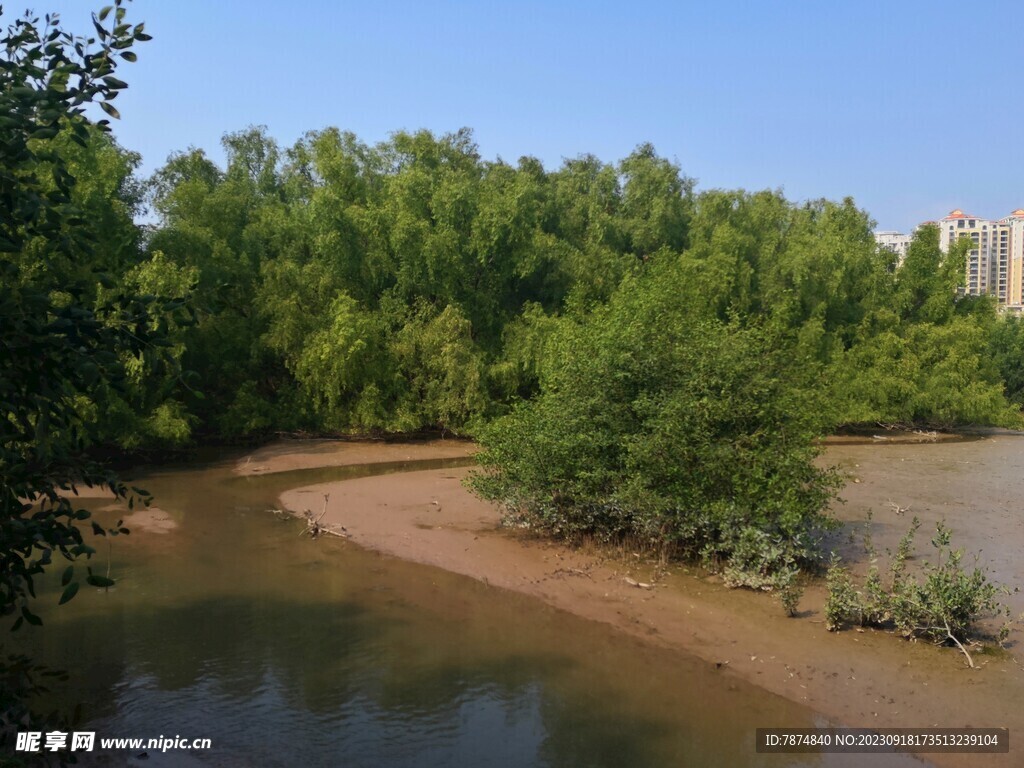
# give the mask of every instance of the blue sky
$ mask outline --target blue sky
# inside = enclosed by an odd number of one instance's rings
[[[852,197],[885,229],[905,230],[958,207],[980,216],[999,218],[1024,204],[1024,12],[1010,2],[759,2],[715,3],[671,2],[309,2],[138,0],[129,6],[129,20],[143,21],[154,40],[138,47],[139,63],[122,68],[130,89],[117,100],[123,118],[113,129],[123,145],[144,155],[143,172],[157,169],[171,152],[195,145],[221,160],[220,135],[260,123],[284,146],[308,131],[336,125],[374,143],[395,130],[426,128],[442,133],[470,126],[485,158],[538,156],[549,168],[583,152],[614,162],[647,140],[706,188],[782,189],[792,200]],[[67,28],[84,31],[103,0],[21,0],[38,11],[59,10]],[[15,7],[6,3],[4,22]]]

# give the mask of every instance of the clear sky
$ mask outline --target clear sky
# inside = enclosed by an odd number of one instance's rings
[[[222,161],[221,134],[263,123],[282,145],[289,145],[307,131],[335,125],[373,143],[400,129],[446,132],[470,126],[484,158],[538,156],[550,169],[583,152],[614,162],[646,140],[698,181],[698,188],[780,188],[793,200],[852,197],[885,229],[903,230],[959,207],[978,216],[1000,218],[1024,203],[1024,8],[1012,2],[741,0],[737,2],[448,2],[135,0],[127,20],[144,21],[154,41],[138,46],[139,62],[119,72],[131,88],[117,99],[123,119],[113,127],[121,144],[143,154],[143,173],[159,168],[170,152],[195,145]],[[5,6],[5,23],[14,9],[59,10],[68,29],[89,31],[89,16],[104,0],[25,0]]]

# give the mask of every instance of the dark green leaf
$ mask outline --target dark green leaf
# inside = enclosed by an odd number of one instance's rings
[[[80,585],[77,581],[68,585],[63,592],[58,604],[61,605],[71,600],[77,593]]]

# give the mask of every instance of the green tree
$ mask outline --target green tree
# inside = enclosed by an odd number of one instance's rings
[[[222,171],[198,150],[172,156],[151,182],[154,209],[161,215],[161,225],[149,240],[149,253],[160,252],[169,264],[188,272],[195,280],[193,296],[199,320],[182,335],[182,366],[202,373],[201,398],[185,392],[180,405],[207,430],[233,436],[270,427],[266,414],[276,414],[275,392],[287,388],[288,378],[281,359],[260,342],[267,329],[267,317],[259,302],[263,266],[304,249],[306,237],[301,233],[301,221],[292,221],[285,203],[278,148],[261,127],[226,135],[222,140],[228,159],[227,168]]]
[[[59,555],[71,559],[94,552],[84,541],[78,524],[90,517],[68,497],[79,484],[105,486],[122,498],[130,493],[115,475],[84,456],[90,425],[79,404],[101,384],[116,389],[126,386],[124,360],[154,351],[163,339],[153,326],[154,299],[116,290],[108,278],[98,276],[110,289],[100,305],[94,303],[96,275],[84,280],[81,268],[110,245],[96,240],[96,230],[86,225],[87,201],[83,201],[65,149],[67,140],[87,149],[95,127],[106,130],[107,120],[91,123],[84,112],[91,103],[116,116],[112,101],[126,85],[113,75],[119,60],[134,60],[133,43],[148,39],[141,25],[127,25],[121,0],[94,17],[96,38],[81,39],[62,30],[55,15],[41,21],[29,14],[8,26],[0,57],[0,142],[3,146],[0,189],[0,410],[0,616],[14,616],[14,626],[40,622],[27,603],[34,592],[34,581]],[[70,568],[65,574],[62,602],[72,598],[80,585]],[[108,581],[90,573],[87,580],[100,586]]]
[[[310,394],[318,413],[327,428],[342,431],[355,425],[357,411],[377,413],[380,409],[371,405],[360,405],[359,401],[370,387],[379,392],[376,382],[383,378],[375,368],[382,363],[379,351],[383,343],[381,328],[374,315],[361,308],[357,302],[342,291],[330,304],[326,322],[306,339],[292,365],[297,380]],[[378,427],[383,425],[372,422],[359,426]]]
[[[392,338],[391,345],[396,364],[397,379],[402,382],[402,394],[398,399],[393,418],[394,429],[413,430],[424,427],[461,432],[475,419],[483,415],[486,408],[485,393],[482,380],[484,371],[483,356],[472,340],[472,325],[457,307],[450,305],[439,311],[427,305],[421,305],[408,321]]]
[[[89,512],[75,505],[73,494],[80,485],[104,487],[131,504],[138,489],[127,489],[117,476],[84,453],[95,437],[96,423],[87,404],[101,388],[119,394],[132,390],[126,364],[143,361],[156,373],[169,362],[160,353],[165,340],[160,326],[182,307],[180,302],[163,303],[117,284],[107,270],[127,269],[138,245],[129,209],[117,207],[138,197],[120,186],[133,160],[101,135],[109,121],[90,122],[87,112],[91,105],[116,118],[113,100],[126,85],[114,75],[119,61],[135,61],[134,43],[149,39],[141,25],[127,24],[122,0],[118,0],[92,18],[96,37],[81,38],[64,31],[54,14],[41,20],[28,12],[7,27],[0,49],[0,582],[0,616],[11,621],[13,629],[42,621],[30,608],[37,577],[60,562],[93,555],[80,527],[89,521]],[[46,672],[23,655],[0,660],[0,749],[7,750],[16,730],[55,724],[38,718],[26,704]],[[94,586],[110,586],[110,579],[69,565],[63,570],[61,604],[75,597],[83,578]],[[93,532],[109,536],[123,531],[106,531],[93,522]]]
[[[608,304],[579,319],[561,321],[543,358],[540,394],[481,431],[483,472],[473,485],[484,496],[504,503],[513,519],[570,539],[587,533],[610,539],[631,536],[732,567],[738,582],[757,584],[791,568],[798,559],[813,557],[813,534],[825,521],[822,512],[834,485],[830,473],[815,467],[812,439],[823,430],[813,372],[793,363],[787,340],[768,328],[717,319],[680,258],[655,258],[644,274],[624,280]]]
[[[1018,407],[1024,406],[1024,319],[1018,316],[1008,315],[992,326],[991,343],[993,359],[999,370],[999,374],[1003,382],[1007,398]]]
[[[687,245],[693,201],[693,180],[683,176],[677,166],[658,156],[651,143],[641,145],[618,166],[623,179],[621,212],[628,251],[638,258],[646,258],[664,247],[679,252]]]
[[[830,399],[839,425],[876,422],[948,428],[963,424],[990,424],[1014,426],[1020,423],[1020,413],[1007,402],[999,365],[989,347],[997,321],[992,298],[962,296],[962,285],[968,242],[957,243],[945,254],[940,247],[937,227],[927,226],[918,229],[904,262],[870,300],[863,302],[860,322],[850,328],[854,332],[849,343],[829,358]]]
[[[805,370],[826,374],[815,381],[830,394],[821,404],[835,424],[896,420],[938,424],[1013,421],[998,396],[999,372],[971,346],[992,330],[996,315],[990,300],[962,296],[963,246],[943,255],[935,230],[922,229],[902,269],[874,242],[871,219],[850,200],[792,204],[777,192],[710,191],[695,195],[692,181],[645,143],[616,165],[583,154],[550,173],[535,159],[484,161],[468,129],[445,135],[399,132],[373,147],[336,128],[310,133],[283,153],[261,127],[224,136],[228,165],[221,170],[197,150],[173,156],[150,185],[161,223],[148,248],[194,277],[201,321],[180,335],[182,365],[205,372],[202,399],[184,394],[176,418],[159,420],[167,432],[194,422],[197,430],[237,437],[284,429],[332,431],[437,427],[460,430],[537,393],[549,339],[557,326],[582,322],[608,302],[620,287],[656,262],[669,261],[709,314],[728,327],[768,331]],[[470,366],[462,381],[421,353],[430,347]],[[929,369],[955,374],[966,396],[951,394]],[[140,417],[149,400],[139,398]]]

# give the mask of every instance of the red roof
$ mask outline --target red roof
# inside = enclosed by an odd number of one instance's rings
[[[977,217],[965,214],[961,209],[957,209],[950,212],[947,216],[942,219],[943,221],[947,220],[960,219],[976,219]]]

